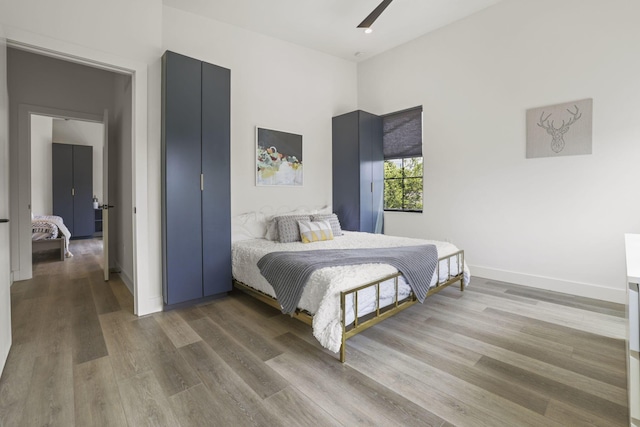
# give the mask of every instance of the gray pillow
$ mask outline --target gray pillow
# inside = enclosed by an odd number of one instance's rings
[[[303,220],[310,221],[311,219],[310,215],[287,215],[285,216],[280,216],[276,217],[278,234],[278,241],[281,243],[287,243],[301,241],[301,237],[298,224],[298,221]]]
[[[327,221],[330,223],[332,230],[333,236],[339,236],[343,235],[343,234],[339,220],[336,214],[332,213],[333,214],[320,214],[312,215],[311,218],[312,221]]]

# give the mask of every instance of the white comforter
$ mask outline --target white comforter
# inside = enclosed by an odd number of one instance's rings
[[[381,279],[398,272],[395,268],[386,264],[366,264],[362,265],[332,267],[315,271],[311,276],[301,297],[299,308],[307,311],[313,314],[313,333],[317,340],[326,348],[334,352],[338,351],[341,345],[340,292]],[[300,242],[288,243],[280,243],[262,239],[245,240],[232,243],[232,258],[233,278],[271,296],[276,297],[273,288],[260,273],[257,263],[260,258],[270,252],[279,251],[299,251],[324,249],[376,248],[421,245],[426,243],[436,245],[440,258],[459,250],[452,243],[356,232],[345,232],[345,236],[338,236],[334,240],[304,244]],[[362,315],[375,308],[375,292],[371,291],[367,293],[359,292],[358,299],[358,314]],[[385,286],[381,286],[381,306],[392,303],[396,297],[393,282],[389,281]],[[447,279],[447,262],[441,262],[439,283]],[[410,289],[401,277],[399,299],[407,295]],[[464,284],[467,285],[470,279],[470,273],[465,263],[464,268]],[[347,325],[353,320],[353,306],[347,311]],[[452,275],[457,272],[457,263],[451,262]],[[435,284],[436,278],[434,273],[431,285]]]

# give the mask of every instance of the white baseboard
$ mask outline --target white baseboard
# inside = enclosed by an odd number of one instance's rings
[[[134,294],[134,282],[129,273],[123,269],[121,265],[119,264],[118,260],[114,260],[114,263],[119,273],[118,273],[128,289],[133,296]]]
[[[149,314],[163,311],[164,305],[164,300],[162,295],[138,301],[138,309],[137,316],[143,316]],[[123,269],[117,260],[113,260],[116,267],[120,272],[118,273],[132,295],[135,295],[134,290],[134,282],[130,275]]]
[[[22,270],[16,270],[11,273],[12,275],[12,283],[15,281],[20,281],[32,279],[32,277],[27,274]]]
[[[159,296],[147,299],[148,300],[139,301],[138,308],[138,313],[135,313],[139,316],[143,316],[149,314],[163,311],[164,305],[163,295]]]
[[[471,283],[473,284],[473,276],[494,280],[502,281],[535,288],[554,291],[573,295],[624,304],[626,300],[626,291],[624,288],[618,289],[592,284],[569,281],[547,277],[526,274],[485,267],[470,265],[471,275]]]

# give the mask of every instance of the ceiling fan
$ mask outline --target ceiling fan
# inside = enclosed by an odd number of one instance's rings
[[[363,21],[359,24],[357,28],[364,28],[369,29],[371,26],[389,5],[393,0],[383,0]]]

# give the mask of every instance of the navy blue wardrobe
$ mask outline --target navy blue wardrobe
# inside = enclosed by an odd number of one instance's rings
[[[337,215],[343,229],[351,231],[360,231],[374,233],[381,233],[383,224],[384,159],[382,140],[382,117],[360,110],[333,117],[332,124],[333,209]]]
[[[179,305],[226,293],[232,288],[231,264],[230,171],[230,70],[168,51],[162,57],[162,194],[163,288],[165,306]]]
[[[93,206],[93,170],[92,166],[93,154],[93,146],[52,143],[52,183],[53,215],[62,217],[64,223],[71,233],[72,238],[84,238],[91,237],[95,230],[95,216]]]

